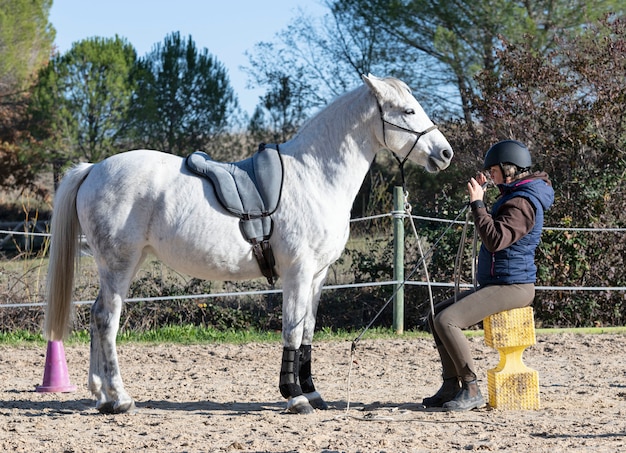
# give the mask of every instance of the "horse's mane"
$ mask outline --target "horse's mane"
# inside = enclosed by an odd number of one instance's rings
[[[302,124],[296,135],[299,135],[307,129],[308,129],[310,125],[318,120],[320,116],[329,114],[338,109],[343,108],[344,104],[348,102],[352,102],[353,99],[359,92],[368,90],[365,84],[363,84],[347,92],[336,97],[324,107],[319,110]],[[391,89],[402,95],[407,93],[411,94],[412,92],[409,86],[401,80],[394,77],[385,77],[380,79],[385,81]]]
[[[316,123],[320,118],[320,117],[328,115],[337,110],[343,107],[345,103],[351,102],[357,92],[368,89],[363,84],[347,92],[336,97],[325,106],[321,108],[303,123],[294,137],[300,135],[308,130],[312,124]]]
[[[412,95],[412,91],[410,88],[406,83],[401,80],[394,77],[386,77],[381,80],[387,81],[386,82],[399,93],[406,92],[407,92]]]

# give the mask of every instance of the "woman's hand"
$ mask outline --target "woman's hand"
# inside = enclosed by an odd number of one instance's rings
[[[485,185],[488,181],[488,179],[486,175],[484,173],[480,172],[476,175],[476,181],[483,187],[485,187]]]
[[[484,196],[484,190],[482,186],[487,181],[485,176],[481,173],[479,173],[476,178],[471,178],[468,184],[468,190],[470,198],[470,203],[476,201],[482,201]]]

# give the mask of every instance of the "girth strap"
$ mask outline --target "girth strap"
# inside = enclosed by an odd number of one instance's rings
[[[268,239],[263,239],[260,243],[255,239],[250,239],[249,241],[252,246],[252,250],[262,273],[268,280],[269,284],[273,285],[276,279],[275,266],[275,259]]]

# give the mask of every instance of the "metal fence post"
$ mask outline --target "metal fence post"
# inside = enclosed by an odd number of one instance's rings
[[[396,334],[403,334],[404,328],[404,287],[402,283],[404,280],[404,220],[405,216],[403,187],[398,186],[394,186],[394,193],[393,228],[394,234],[394,280],[397,282],[394,286],[395,294],[393,306],[393,328]]]

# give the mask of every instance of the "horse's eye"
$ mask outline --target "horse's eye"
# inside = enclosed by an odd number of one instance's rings
[[[415,110],[411,108],[407,108],[404,113],[408,115],[412,115],[415,114]]]

